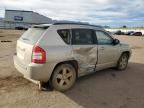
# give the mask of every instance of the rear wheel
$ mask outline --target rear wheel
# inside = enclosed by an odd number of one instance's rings
[[[125,54],[122,54],[118,62],[117,67],[118,70],[125,70],[127,68],[128,62],[129,57],[127,53],[123,53]]]
[[[71,88],[74,84],[76,80],[76,71],[74,67],[72,65],[68,64],[61,64],[63,65],[59,65],[54,71],[54,72],[50,81],[50,85],[53,86],[51,87],[59,91],[63,91],[62,92],[67,90]]]

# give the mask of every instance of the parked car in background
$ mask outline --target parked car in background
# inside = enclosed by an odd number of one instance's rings
[[[129,45],[121,43],[119,40],[114,38],[101,27],[99,26],[95,26],[87,24],[75,23],[56,23],[54,24],[36,25],[26,31],[17,41],[17,53],[14,57],[14,64],[17,70],[25,76],[26,78],[39,81],[43,83],[44,82],[49,82],[51,87],[57,90],[61,91],[65,91],[72,87],[76,81],[78,77],[98,71],[104,69],[114,67],[118,70],[124,70],[127,68],[129,57],[130,59],[131,51]]]
[[[133,36],[142,36],[142,32],[135,32],[130,34]]]
[[[131,35],[135,32],[133,31],[129,31],[124,34],[126,35]]]
[[[118,35],[125,35],[125,33],[119,30],[120,31],[117,31],[113,34]]]

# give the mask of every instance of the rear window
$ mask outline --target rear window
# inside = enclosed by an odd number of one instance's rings
[[[35,44],[44,33],[46,30],[45,28],[29,28],[22,36],[20,39],[20,40],[30,44]]]

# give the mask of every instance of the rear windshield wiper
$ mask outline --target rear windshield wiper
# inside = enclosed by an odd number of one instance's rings
[[[24,38],[21,39],[25,40],[29,40],[30,39]]]
[[[37,25],[33,26],[33,28],[46,29],[50,28],[48,27],[50,26],[46,26]]]

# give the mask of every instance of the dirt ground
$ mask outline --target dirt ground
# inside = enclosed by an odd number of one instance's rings
[[[67,92],[63,93],[56,91],[39,91],[38,86],[30,82],[22,77],[13,66],[13,54],[15,53],[15,49],[16,41],[23,32],[24,31],[6,30],[0,30],[0,108],[84,108],[140,108],[144,108],[144,51],[144,37],[137,37],[119,36],[115,36],[123,42],[129,43],[132,48],[133,53],[128,66],[127,70],[123,71],[118,71],[111,69],[104,70],[81,78],[77,81],[74,87]]]

